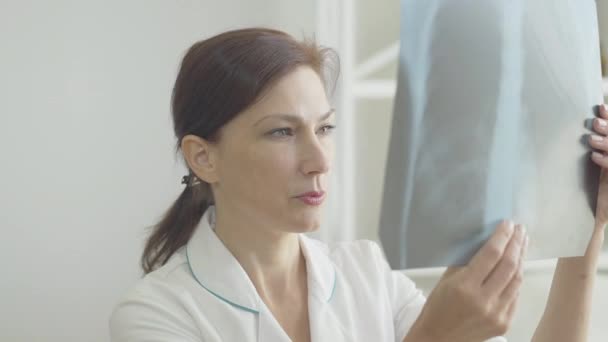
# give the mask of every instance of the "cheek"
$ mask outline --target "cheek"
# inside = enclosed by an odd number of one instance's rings
[[[294,153],[285,149],[274,149],[267,146],[254,147],[253,146],[237,154],[231,161],[225,163],[224,168],[227,173],[226,181],[230,182],[232,190],[241,192],[241,194],[247,193],[252,196],[257,197],[270,192],[288,190],[288,183],[294,173],[295,167]]]
[[[258,179],[266,181],[270,180],[271,183],[277,183],[288,178],[292,175],[296,168],[295,154],[291,151],[284,149],[277,150],[273,149],[262,149],[254,152],[250,154],[250,163],[252,170],[256,171],[255,175]]]

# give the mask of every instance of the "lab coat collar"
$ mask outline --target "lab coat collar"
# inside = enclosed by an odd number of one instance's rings
[[[253,284],[245,271],[236,259],[220,240],[212,229],[215,223],[215,206],[210,206],[205,212],[192,236],[186,246],[186,254],[191,273],[198,283],[206,290],[219,299],[243,310],[254,313],[259,313],[262,302]],[[326,303],[330,301],[335,290],[336,280],[336,274],[334,266],[328,256],[327,248],[321,243],[299,233],[299,240],[306,260],[309,296],[317,299],[319,303]]]

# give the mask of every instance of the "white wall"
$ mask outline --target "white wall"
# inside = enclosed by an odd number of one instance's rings
[[[383,189],[385,166],[387,157],[393,111],[393,97],[368,99],[362,98],[357,101],[355,106],[356,148],[356,180],[357,184],[356,219],[358,237],[379,241],[378,233]],[[400,0],[354,0],[356,4],[356,56],[355,60],[357,65],[361,64],[378,52],[386,48],[399,40],[400,15]],[[368,79],[397,81],[397,57],[395,60],[366,78]]]
[[[266,25],[284,29],[299,37],[313,31],[315,22],[313,2],[276,0],[239,1],[235,0],[210,0],[36,1],[0,0],[0,230],[0,341],[107,341],[107,319],[116,300],[140,275],[138,262],[146,226],[153,224],[181,191],[180,179],[184,170],[173,154],[174,143],[169,108],[170,94],[180,57],[193,42],[226,29],[252,25]]]

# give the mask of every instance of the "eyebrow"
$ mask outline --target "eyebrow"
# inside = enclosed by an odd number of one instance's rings
[[[280,118],[289,121],[293,122],[297,122],[301,121],[300,117],[295,115],[279,113],[280,114],[274,114],[268,115],[259,120],[255,123],[254,122],[254,126],[257,126],[259,123],[268,118]],[[323,121],[330,117],[334,112],[335,114],[335,108],[331,108],[328,112],[324,114],[320,117],[319,121]]]

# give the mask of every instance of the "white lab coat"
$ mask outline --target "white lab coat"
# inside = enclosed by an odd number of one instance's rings
[[[165,265],[144,277],[116,306],[110,319],[111,340],[115,342],[135,342],[254,341],[272,342],[291,341],[257,293],[256,289],[244,270],[211,229],[214,221],[214,207],[209,207],[187,245],[175,253]],[[418,316],[425,302],[424,296],[403,273],[391,271],[379,247],[371,241],[359,241],[338,244],[331,248],[300,233],[300,239],[307,265],[309,294],[308,298],[311,341],[375,341],[401,341]]]

